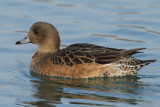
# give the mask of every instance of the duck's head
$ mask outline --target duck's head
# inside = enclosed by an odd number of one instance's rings
[[[16,42],[16,44],[21,44],[30,43],[37,44],[39,46],[39,50],[43,52],[43,51],[46,52],[55,52],[59,50],[60,46],[60,38],[58,32],[55,27],[51,24],[44,22],[38,22],[34,23],[31,27],[27,36],[26,38],[25,36],[25,38],[21,40]]]

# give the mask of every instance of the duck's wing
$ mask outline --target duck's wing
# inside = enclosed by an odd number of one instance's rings
[[[72,66],[73,65],[85,63],[91,63],[108,64],[117,61],[122,58],[124,57],[131,56],[133,54],[138,53],[136,52],[145,48],[140,48],[128,50],[121,49],[109,48],[104,47],[91,44],[84,43],[82,44],[73,44],[59,51],[53,55],[52,55],[51,59],[54,64],[60,64]]]

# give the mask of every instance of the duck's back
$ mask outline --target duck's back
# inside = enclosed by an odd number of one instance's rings
[[[92,63],[107,64],[114,63],[124,58],[126,59],[135,59],[131,56],[136,53],[141,53],[138,51],[146,48],[139,48],[127,50],[121,49],[109,48],[95,45],[91,44],[84,43],[82,44],[73,44],[63,49],[58,51],[58,52],[54,54],[50,57],[53,63],[57,64],[68,65],[70,66],[78,64],[87,63]],[[128,60],[130,61],[132,60]],[[140,62],[141,64],[141,61]]]
[[[51,59],[53,63],[58,64],[62,64],[71,66],[73,65],[85,63],[93,63],[106,64],[111,63],[120,59],[123,57],[123,51],[125,50],[120,49],[108,48],[91,44],[84,43],[82,44],[73,44],[63,49],[52,55]]]

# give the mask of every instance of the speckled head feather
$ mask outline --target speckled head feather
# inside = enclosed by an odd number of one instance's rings
[[[28,37],[31,42],[31,43],[36,44],[38,45],[40,50],[44,51],[45,48],[45,52],[55,52],[59,50],[60,46],[60,41],[59,34],[55,27],[51,24],[44,22],[37,22],[33,24],[30,29],[28,35]]]
[[[82,43],[69,45],[69,46],[65,48],[60,50],[60,38],[58,32],[54,26],[48,23],[44,22],[35,22],[31,27],[27,36],[27,37],[20,41],[16,42],[16,44],[27,43],[31,43],[36,44],[39,46],[32,58],[31,65],[30,64],[31,71],[35,72],[39,74],[53,76],[57,76],[75,78],[84,78],[103,77],[105,76],[110,77],[117,76],[136,75],[138,70],[147,65],[155,61],[156,60],[140,60],[133,57],[132,56],[133,54],[140,53],[139,50],[142,50],[146,48],[139,48],[127,50],[123,49],[118,49],[99,46],[92,44]]]

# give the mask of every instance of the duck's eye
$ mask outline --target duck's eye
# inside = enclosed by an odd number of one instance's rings
[[[38,34],[39,33],[38,29],[35,29],[33,30],[34,34]]]

